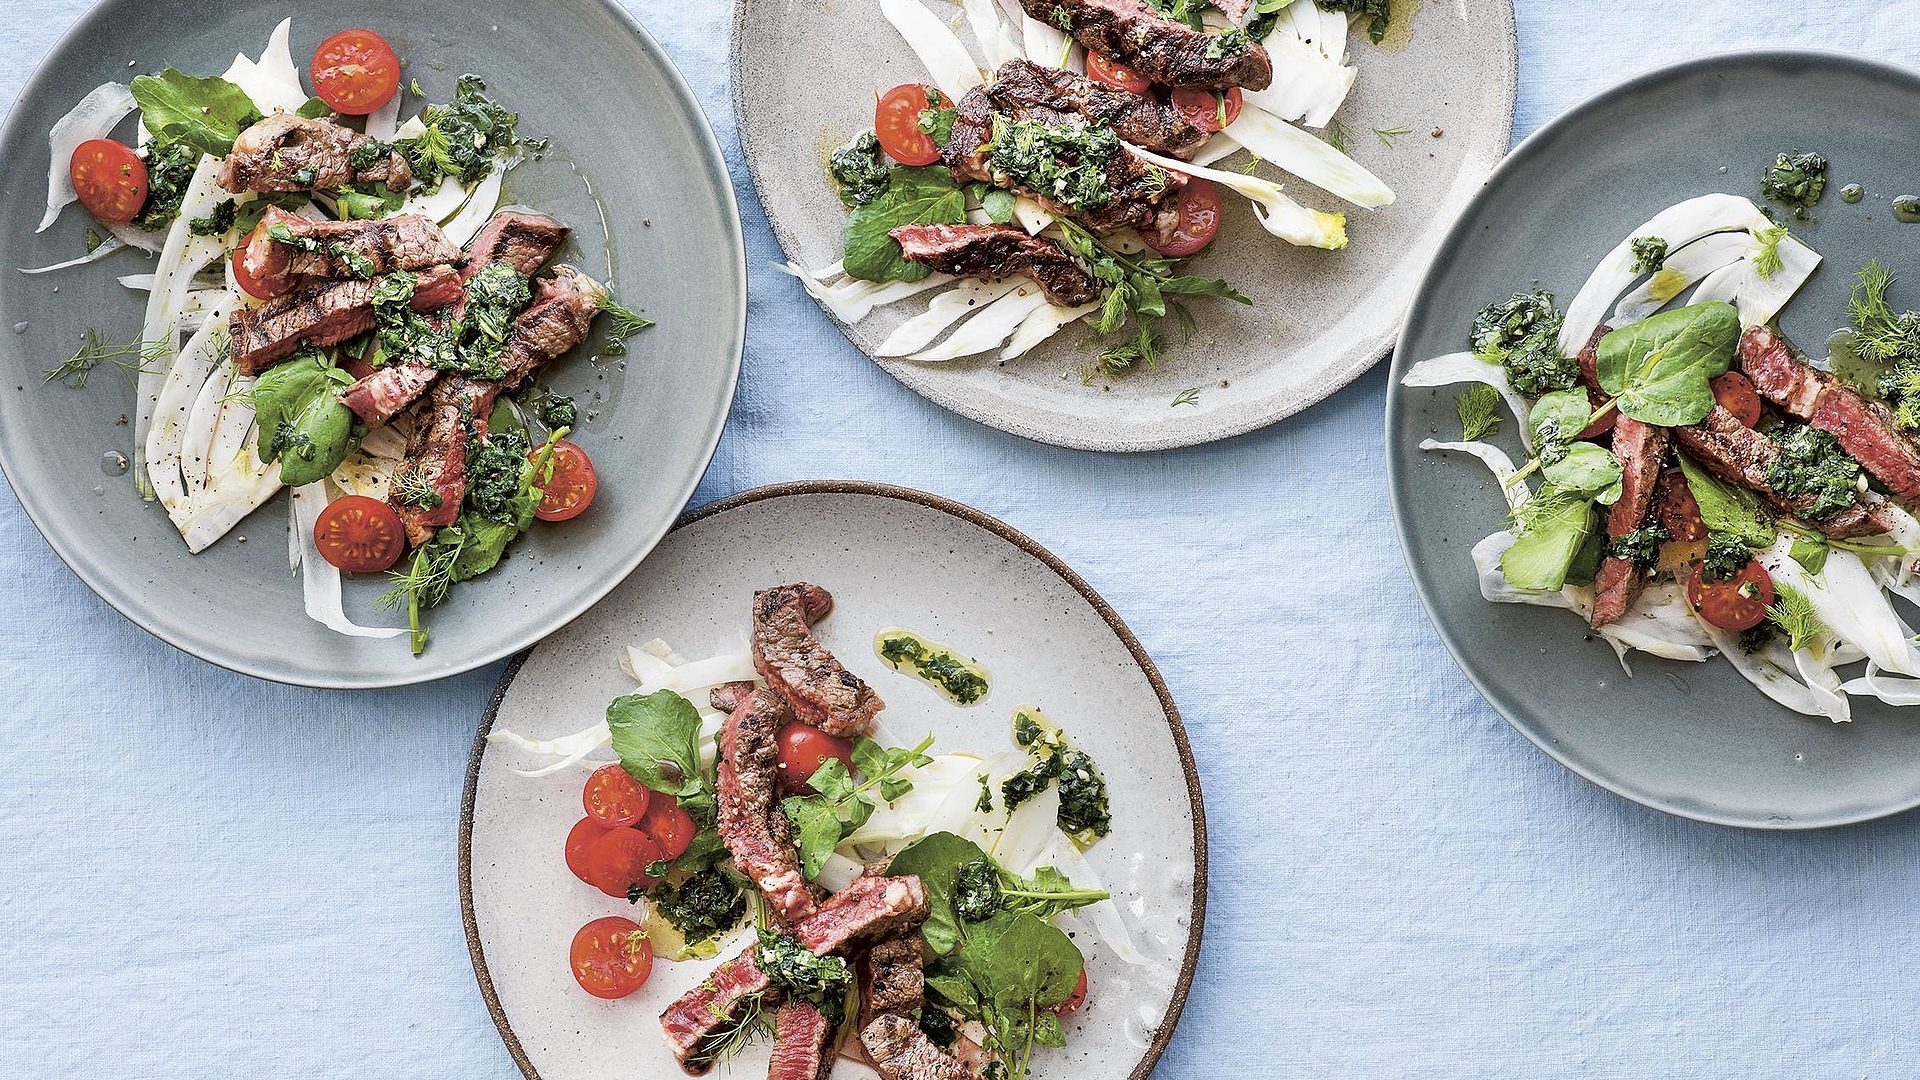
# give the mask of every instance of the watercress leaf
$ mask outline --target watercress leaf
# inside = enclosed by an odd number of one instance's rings
[[[1793,540],[1789,549],[1789,555],[1796,562],[1810,575],[1817,576],[1823,572],[1830,552],[1829,544],[1819,540],[1801,538]]]
[[[883,780],[879,788],[883,801],[891,803],[901,798],[912,791],[914,786],[912,781],[902,778],[895,777]]]
[[[903,260],[899,243],[889,235],[893,229],[913,224],[957,224],[965,221],[966,203],[964,193],[948,170],[939,166],[895,168],[886,192],[850,213],[844,232],[844,268],[849,276],[867,281],[920,281],[931,273],[929,268]]]
[[[631,694],[617,698],[608,706],[607,721],[612,733],[612,745],[627,772],[649,789],[671,795],[690,794],[701,790],[698,748],[700,717],[694,705],[684,697],[667,689],[647,695]]]
[[[714,830],[704,829],[697,833],[685,852],[675,862],[676,869],[685,874],[698,874],[710,869],[730,856],[721,837]]]
[[[1591,421],[1591,404],[1584,389],[1576,388],[1542,394],[1528,415],[1528,427],[1536,445],[1544,455],[1549,449],[1556,452],[1575,440]]]
[[[854,767],[862,774],[871,777],[885,772],[888,761],[887,751],[877,741],[865,736],[860,736],[855,739],[851,754]]]
[[[938,961],[929,971],[926,980],[926,989],[947,1004],[967,1012],[971,1015],[977,1015],[980,999],[977,990],[963,971],[951,960]]]
[[[1024,913],[1003,913],[969,929],[956,957],[972,972],[976,985],[991,986],[993,1003],[1003,1009],[1046,1010],[1068,999],[1083,972],[1084,960],[1077,947],[1063,931],[1035,915]]]
[[[1134,275],[1132,279],[1134,293],[1133,306],[1138,314],[1151,317],[1163,317],[1166,313],[1166,307],[1159,281],[1148,275]]]
[[[1528,520],[1515,542],[1501,555],[1502,576],[1513,588],[1530,591],[1556,591],[1564,587],[1571,563],[1593,529],[1595,514],[1591,501],[1544,486],[1527,505],[1533,508]]]
[[[183,142],[205,154],[223,157],[232,151],[234,138],[261,113],[244,90],[221,77],[196,78],[169,67],[159,75],[140,75],[131,81],[131,92],[141,110],[143,123],[156,137],[164,133],[168,140]]]
[[[802,873],[809,881],[816,877],[845,834],[842,821],[835,804],[822,796],[788,797],[782,805],[799,841]]]
[[[1034,1041],[1036,1045],[1053,1048],[1063,1048],[1067,1045],[1064,1031],[1059,1017],[1051,1011],[1040,1011],[1033,1017],[1031,1027]]]
[[[808,782],[814,790],[829,801],[840,802],[852,797],[856,786],[844,763],[835,758],[825,758]]]
[[[1620,411],[1628,417],[1661,426],[1689,426],[1705,418],[1715,403],[1710,381],[1729,370],[1741,329],[1738,312],[1732,305],[1715,301],[1663,313],[1606,335],[1598,345],[1597,374],[1602,390],[1618,399]]]
[[[1772,545],[1778,535],[1771,518],[1753,492],[1721,482],[1685,454],[1679,454],[1679,462],[1689,489],[1699,506],[1703,522],[1711,532],[1733,534],[1751,548],[1764,548]]]
[[[1012,192],[995,188],[987,191],[979,200],[990,221],[997,224],[1006,224],[1014,221],[1017,198]]]
[[[332,115],[332,108],[320,97],[310,97],[297,111],[297,115],[303,118],[312,119],[324,118]]]
[[[1542,471],[1545,480],[1557,488],[1575,494],[1590,496],[1603,505],[1613,505],[1622,493],[1622,468],[1612,452],[1591,442],[1575,442],[1569,447],[1566,456],[1554,464],[1545,466]]]
[[[960,926],[951,904],[960,867],[987,857],[978,845],[950,832],[936,832],[917,840],[897,854],[888,867],[891,876],[918,876],[928,897],[930,912],[921,929],[924,940],[939,955],[951,953],[959,942]]]
[[[520,532],[514,524],[491,519],[468,512],[461,515],[459,524],[468,541],[461,546],[449,572],[453,581],[469,580],[492,569],[501,559],[507,546]]]

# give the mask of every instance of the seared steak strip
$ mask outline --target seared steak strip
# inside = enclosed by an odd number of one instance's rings
[[[243,256],[244,267],[258,281],[271,284],[302,276],[336,279],[360,279],[400,270],[419,270],[460,260],[461,252],[432,221],[415,213],[378,220],[327,221],[307,219],[273,206],[266,213],[248,243]]]
[[[1264,48],[1240,35],[1239,44],[1162,16],[1142,0],[1021,0],[1022,6],[1031,17],[1066,32],[1086,48],[1114,58],[1154,82],[1170,86],[1223,89],[1236,86],[1255,91],[1267,88],[1272,82],[1272,61]]]
[[[1810,506],[1811,499],[1789,500],[1776,493],[1769,484],[1768,473],[1780,454],[1776,445],[1766,436],[1746,426],[1718,404],[1701,424],[1672,430],[1682,449],[1693,459],[1722,480],[1754,491],[1778,512],[1795,516]],[[1887,524],[1871,505],[1857,504],[1824,521],[1805,522],[1834,540],[1887,532]]]
[[[283,111],[266,118],[241,132],[221,167],[217,182],[228,192],[280,192],[333,191],[355,183],[381,183],[396,191],[410,188],[414,179],[403,155],[368,137],[329,120],[305,118]]]
[[[1125,142],[1167,156],[1190,159],[1211,136],[1170,105],[1098,83],[1082,75],[1016,58],[1003,63],[986,92],[996,112],[1009,116],[1039,120],[1055,127],[1072,123],[1111,128]]]
[[[925,1004],[924,961],[919,933],[912,933],[879,942],[870,949],[862,963],[861,1003],[869,1016],[890,1013],[911,1016]]]
[[[774,1039],[767,1080],[825,1080],[833,1066],[836,1028],[813,1004],[803,1001],[791,1001],[781,1007],[776,1015]]]
[[[1901,430],[1887,407],[1798,359],[1786,341],[1767,327],[1748,328],[1740,341],[1740,364],[1759,392],[1785,411],[1835,436],[1842,448],[1897,495],[1908,500],[1920,500],[1920,447]]]
[[[234,368],[243,375],[254,375],[291,355],[303,340],[319,347],[335,345],[371,330],[375,321],[371,298],[377,281],[319,281],[300,286],[258,308],[239,307],[228,317]],[[420,273],[410,305],[417,311],[430,312],[457,302],[462,295],[459,274],[449,266],[437,266]]]
[[[722,726],[718,762],[718,832],[740,871],[756,884],[782,919],[793,922],[813,914],[816,905],[814,893],[802,875],[788,820],[778,797],[778,732],[793,717],[785,702],[771,690],[755,689],[733,709]]]
[[[792,936],[818,957],[840,952],[863,941],[892,936],[924,921],[929,909],[926,891],[916,876],[898,878],[860,877],[822,904],[814,914],[791,927]],[[660,1017],[667,1044],[686,1070],[697,1075],[711,1066],[711,1060],[704,1060],[713,1039],[728,1027],[747,998],[770,991],[771,982],[755,965],[755,948],[751,947],[718,968],[709,978],[668,1007]]]
[[[958,1060],[933,1044],[914,1021],[898,1014],[885,1014],[877,1017],[860,1032],[860,1040],[874,1066],[885,1080],[970,1080],[970,1073]]]
[[[884,709],[884,702],[865,682],[844,667],[814,636],[809,626],[825,617],[832,608],[832,597],[824,588],[806,583],[794,583],[755,593],[752,608],[752,651],[756,668],[775,691],[785,698],[799,719],[841,738],[863,733],[874,715]]]
[[[1607,529],[1609,538],[1616,540],[1636,530],[1646,521],[1654,492],[1669,445],[1668,430],[1621,415],[1613,431],[1612,449],[1622,468],[1622,494],[1609,511]],[[1648,572],[1635,564],[1610,553],[1604,557],[1595,580],[1595,601],[1590,623],[1595,629],[1618,620],[1625,614],[1646,584]]]
[[[711,688],[709,692],[709,702],[715,710],[725,713],[731,713],[745,703],[758,686],[753,681],[735,681]]]
[[[1037,282],[1051,304],[1074,308],[1099,298],[1099,285],[1074,259],[1052,242],[1032,235],[1013,225],[919,225],[898,227],[889,234],[901,244],[904,259],[956,276],[990,279],[1021,273]]]

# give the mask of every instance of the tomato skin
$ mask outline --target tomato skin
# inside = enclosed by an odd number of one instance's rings
[[[1144,96],[1151,87],[1151,82],[1131,68],[1104,54],[1093,52],[1087,52],[1087,73],[1090,79],[1113,88]]]
[[[569,950],[570,968],[578,984],[588,993],[596,997],[609,1000],[623,998],[640,989],[649,979],[653,964],[653,948],[632,920],[615,915],[590,921],[576,932]]]
[[[311,72],[316,92],[334,111],[343,115],[366,115],[386,104],[399,89],[400,62],[393,49],[379,34],[367,29],[350,29],[339,32],[322,43],[314,55]]]
[[[1749,377],[1738,371],[1730,371],[1712,380],[1711,384],[1717,403],[1740,420],[1742,424],[1750,428],[1757,427],[1762,417],[1762,403],[1759,395]]]
[[[582,857],[585,880],[610,896],[625,899],[629,897],[631,887],[638,885],[643,892],[658,882],[646,874],[647,867],[665,857],[656,843],[646,834],[631,828],[609,829],[587,845]]]
[[[688,850],[698,830],[690,816],[680,808],[676,799],[663,795],[654,798],[646,813],[633,827],[646,834],[660,849],[664,858],[677,859]]]
[[[1725,630],[1735,632],[1749,630],[1763,622],[1775,599],[1775,589],[1770,575],[1758,561],[1751,561],[1733,578],[1712,582],[1704,581],[1704,564],[1696,565],[1688,586],[1688,600],[1710,624]],[[1740,589],[1751,583],[1755,595],[1749,597],[1741,594]]]
[[[825,760],[831,758],[840,760],[851,774],[853,769],[851,741],[836,737],[803,722],[795,721],[784,725],[777,736],[779,761],[778,769],[783,789],[793,792],[812,793],[807,782]]]
[[[552,477],[544,486],[542,500],[535,514],[538,519],[551,522],[570,520],[585,511],[591,503],[597,490],[597,477],[590,459],[584,450],[570,442],[563,440],[555,444],[552,457]],[[541,451],[535,449],[529,457],[536,460]]]
[[[565,845],[565,862],[570,871],[583,882],[594,884],[586,875],[585,855],[592,842],[608,831],[591,818],[582,818],[569,832]]]
[[[1211,243],[1220,230],[1223,205],[1217,186],[1211,181],[1196,177],[1188,179],[1178,198],[1177,206],[1179,221],[1172,234],[1166,238],[1142,232],[1142,241],[1161,255],[1172,258],[1182,258],[1198,253]]]
[[[1680,469],[1667,469],[1658,479],[1654,493],[1652,510],[1656,520],[1666,529],[1673,542],[1694,543],[1708,539],[1708,530],[1704,523],[1696,500]]]
[[[283,276],[264,281],[253,274],[246,264],[246,253],[259,233],[258,226],[255,232],[242,240],[232,254],[232,269],[235,282],[249,295],[257,299],[268,299],[289,291],[295,283],[291,278]]]
[[[920,114],[934,101],[945,107],[946,99],[938,91],[922,84],[903,84],[890,90],[877,101],[875,115],[875,131],[883,150],[891,157],[902,164],[912,166],[930,165],[940,160],[940,149],[931,136],[919,129]]]
[[[103,223],[124,224],[138,216],[147,199],[149,188],[149,174],[145,163],[130,146],[113,139],[92,139],[80,143],[70,158],[70,177],[82,205]]]
[[[619,763],[610,763],[597,769],[591,774],[583,788],[582,799],[585,811],[589,818],[606,828],[620,828],[629,826],[640,820],[649,807],[651,792],[637,781]]]
[[[314,526],[314,539],[323,558],[338,569],[354,573],[377,573],[391,568],[406,551],[406,536],[398,515],[386,502],[366,496],[346,495],[330,503],[321,512]]]
[[[1088,995],[1089,983],[1088,976],[1084,968],[1079,978],[1074,989],[1066,999],[1051,1009],[1056,1015],[1063,1018],[1075,1012],[1084,1005]]]
[[[1187,120],[1202,131],[1218,132],[1229,126],[1238,118],[1243,106],[1243,91],[1238,87],[1229,88],[1222,97],[1207,89],[1181,87],[1171,93],[1171,104]],[[1224,124],[1221,118],[1224,105]]]

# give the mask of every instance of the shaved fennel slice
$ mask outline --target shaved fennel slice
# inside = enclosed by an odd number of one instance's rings
[[[988,854],[1008,869],[1022,876],[1031,876],[1039,866],[1041,857],[1052,845],[1052,837],[1058,834],[1058,816],[1060,796],[1057,784],[1049,784],[1045,789],[1020,804],[1007,819],[1005,826],[987,847]]]
[[[898,282],[878,283],[849,278],[830,285],[797,263],[773,263],[774,268],[799,280],[808,293],[818,301],[838,320],[849,325],[858,323],[875,309],[958,280],[950,275],[934,273],[917,282]]]
[[[1513,414],[1524,448],[1532,450],[1526,423],[1531,409],[1525,398],[1512,389],[1503,367],[1479,360],[1474,354],[1462,352],[1429,359],[1413,365],[1402,379],[1402,386],[1428,388],[1471,382],[1479,382],[1491,386],[1499,392]]]
[[[1518,538],[1512,532],[1502,531],[1490,535],[1475,545],[1471,552],[1483,598],[1492,603],[1514,603],[1573,610],[1578,610],[1571,595],[1572,589],[1553,592],[1537,592],[1518,590],[1507,583],[1500,569],[1500,561],[1503,554]]]
[[[1345,12],[1327,11],[1309,0],[1297,0],[1286,9],[1294,16],[1295,33],[1335,63],[1343,63],[1346,59],[1352,18]]]
[[[1001,17],[994,0],[960,0],[971,29],[989,66],[996,70],[1007,61],[1023,55],[1023,45],[1012,29]]]
[[[1844,683],[1841,687],[1842,691],[1849,694],[1870,695],[1887,704],[1895,706],[1907,706],[1920,705],[1920,680],[1890,677],[1869,662],[1863,675]]]
[[[1326,142],[1314,137],[1258,107],[1245,107],[1225,133],[1267,162],[1338,197],[1365,208],[1377,208],[1391,204],[1395,197],[1393,192],[1372,173]]]
[[[1028,281],[1022,283],[1011,292],[991,302],[966,321],[942,343],[911,355],[912,359],[923,361],[943,361],[976,354],[1000,346],[1032,312],[1047,304],[1047,300],[1037,284]]]
[[[759,677],[750,652],[715,656],[673,668],[667,673],[654,680],[642,683],[639,688],[640,693],[649,694],[662,690],[670,690],[683,696],[731,682],[757,681]]]
[[[678,667],[684,666],[691,662],[688,658],[681,654],[663,639],[656,637],[648,641],[640,647],[642,651],[665,662],[671,666]]]
[[[1809,716],[1825,715],[1822,710],[1823,700],[1796,678],[1792,659],[1777,641],[1757,652],[1749,653],[1741,646],[1737,635],[1714,627],[1695,612],[1701,631],[1736,669],[1765,695],[1788,709]]]
[[[155,497],[145,459],[149,431],[164,381],[175,359],[171,330],[202,266],[225,254],[219,238],[192,236],[190,229],[192,219],[210,216],[225,194],[216,184],[217,160],[203,154],[188,185],[177,217],[170,231],[155,270],[155,287],[148,299],[141,340],[149,345],[166,344],[165,352],[143,368],[137,380],[137,396],[133,436],[136,485],[145,499]]]
[[[1745,267],[1743,263],[1736,263],[1710,273],[1703,280],[1687,300],[1688,306],[1714,301],[1730,303],[1737,299],[1739,287],[1744,278]]]
[[[880,12],[899,32],[930,74],[936,86],[953,102],[958,103],[971,90],[982,83],[981,73],[964,46],[946,25],[918,0],[880,0]]]
[[[364,132],[370,137],[388,142],[396,141],[398,128],[398,117],[404,95],[396,91],[385,104],[367,115]]]
[[[1279,185],[1250,175],[1199,166],[1165,157],[1129,144],[1124,144],[1130,152],[1157,166],[1187,175],[1205,178],[1253,200],[1256,216],[1267,231],[1293,244],[1333,250],[1343,249],[1347,244],[1344,215],[1314,211],[1301,206],[1283,194]]]
[[[245,407],[243,403],[230,399],[233,371],[231,364],[219,364],[204,384],[192,407],[182,438],[180,470],[187,492],[195,492],[205,487],[209,472],[208,464],[222,410],[231,407]]]
[[[1640,276],[1633,268],[1637,260],[1632,247],[1634,239],[1652,236],[1664,239],[1672,250],[1678,250],[1712,233],[1763,228],[1770,224],[1749,199],[1727,194],[1706,194],[1669,207],[1630,233],[1600,261],[1567,309],[1559,346],[1570,357],[1582,349],[1618,297]]]
[[[1806,595],[1819,618],[1839,640],[1857,647],[1880,669],[1907,676],[1920,676],[1920,654],[1878,583],[1857,555],[1843,550],[1831,550],[1825,566],[1816,580],[1790,556],[1791,538],[1783,535],[1771,548],[1757,556],[1775,580],[1791,585]]]
[[[635,646],[628,645],[622,649],[621,670],[637,685],[644,685],[649,681],[663,677],[672,671],[673,666],[663,659]]]
[[[1325,127],[1345,101],[1358,74],[1357,69],[1340,64],[1297,37],[1275,34],[1264,43],[1273,61],[1273,82],[1261,91],[1244,91],[1244,103],[1254,105],[1284,120],[1301,122],[1311,127]]]
[[[1525,483],[1513,483],[1513,477],[1517,471],[1510,458],[1503,450],[1484,442],[1444,442],[1429,438],[1418,444],[1422,450],[1462,452],[1474,456],[1487,466],[1497,480],[1512,509],[1518,509],[1531,495],[1531,490]]]
[[[514,746],[531,754],[555,757],[559,760],[531,770],[515,769],[516,774],[528,778],[542,777],[565,770],[584,760],[611,741],[611,732],[607,723],[603,720],[576,733],[548,740],[531,739],[507,729],[497,728],[488,734],[487,741]]]
[[[1061,67],[1062,57],[1067,55],[1070,47],[1067,36],[1057,28],[1023,13],[1020,23],[1021,32],[1026,58],[1031,62],[1049,67]]]
[[[912,781],[914,788],[895,802],[880,804],[868,820],[843,841],[843,846],[879,843],[892,844],[915,840],[928,833],[928,824],[953,792],[959,789],[977,799],[979,790],[975,779],[984,762],[976,756],[965,754],[936,756],[929,765],[906,770],[906,778]]]
[[[134,291],[152,292],[156,284],[155,275],[154,274],[124,275],[117,279],[122,286]],[[194,293],[189,294],[189,302],[196,295],[204,291],[222,289],[226,287],[223,279],[205,274],[199,274],[193,280]]]
[[[1626,657],[1629,651],[1638,651],[1675,661],[1704,662],[1713,656],[1716,647],[1700,630],[1691,608],[1685,601],[1683,588],[1675,582],[1663,581],[1648,586],[1623,618],[1595,631],[1613,646],[1625,670],[1631,676]]]
[[[1852,721],[1849,702],[1841,679],[1835,669],[1838,663],[1832,643],[1825,639],[1793,652],[1795,666],[1822,714],[1837,723]]]
[[[249,399],[249,394],[255,380],[251,377],[241,376],[232,373],[229,389],[223,398],[225,405],[216,417],[207,455],[207,476],[202,486],[211,486],[213,475],[219,463],[238,461],[255,427],[256,418]]]
[[[49,131],[50,158],[46,211],[35,232],[43,232],[55,222],[64,208],[78,199],[71,177],[71,160],[79,145],[91,139],[106,138],[112,130],[136,105],[128,84],[109,81],[93,89],[70,110],[52,125]]]
[[[452,221],[469,202],[470,186],[463,185],[451,178],[445,178],[438,187],[430,192],[419,192],[409,195],[396,214],[418,214],[444,226]]]
[[[1606,325],[1618,329],[1642,321],[1657,312],[1695,283],[1715,272],[1739,262],[1758,247],[1749,233],[1733,232],[1710,235],[1671,254],[1660,269],[1621,299]]]
[[[1051,212],[1036,201],[1026,196],[1022,195],[1016,197],[1014,208],[1014,220],[1031,235],[1036,235],[1053,224],[1055,219]]]
[[[404,457],[404,443],[393,437],[398,447],[372,437],[380,433],[392,434],[390,429],[383,427],[374,431],[347,455],[327,479],[343,492],[385,501],[390,491],[392,476]]]
[[[238,55],[222,77],[243,89],[259,108],[269,114],[277,110],[297,111],[308,99],[292,60],[289,45],[290,18],[281,21],[274,30],[265,49],[257,62],[248,59],[244,54]]]
[[[104,223],[100,225],[113,237],[123,244],[151,254],[158,254],[163,250],[167,234],[147,231],[135,227],[130,224]]]
[[[37,275],[91,263],[129,246],[117,237],[110,236],[102,240],[93,251],[83,256],[44,266],[32,268],[18,268],[18,272],[30,275]]]
[[[191,553],[196,554],[210,546],[281,488],[279,462],[261,463],[257,450],[257,438],[250,437],[231,459],[212,458],[207,488],[192,495],[183,514],[176,523]]]
[[[1820,255],[1793,237],[1787,236],[1781,239],[1776,248],[1781,264],[1768,278],[1760,275],[1751,254],[1742,265],[1742,273],[1737,293],[1737,305],[1743,327],[1761,326],[1771,322],[1811,277],[1822,261]]]
[[[171,364],[155,402],[153,422],[148,433],[145,451],[149,479],[156,497],[178,524],[188,494],[181,469],[185,438],[195,403],[221,363],[221,347],[227,336],[226,321],[217,318],[209,320],[188,342]]]
[[[832,893],[837,892],[851,884],[866,872],[865,864],[856,859],[835,852],[829,855],[815,879],[816,884]]]
[[[1203,166],[1209,165],[1224,159],[1243,147],[1224,131],[1214,135],[1204,144],[1192,160],[1192,164]]]
[[[1009,340],[998,358],[1001,363],[1017,358],[1051,337],[1065,326],[1100,310],[1102,303],[1097,300],[1087,304],[1070,308],[1048,303],[1036,309],[1024,319]]]
[[[443,232],[454,244],[466,246],[494,214],[499,203],[504,177],[509,167],[505,159],[496,157],[492,171],[471,190],[465,202],[454,216],[443,224]]]
[[[322,480],[293,489],[291,493],[291,528],[301,546],[301,575],[306,615],[330,629],[345,636],[379,639],[390,638],[409,632],[403,627],[363,627],[349,620],[343,609],[341,571],[323,558],[313,534],[321,512],[328,503],[326,481]]]
[[[875,352],[876,356],[905,356],[925,347],[961,319],[1018,287],[1025,279],[1017,275],[993,280],[967,279],[955,287],[934,297],[926,312],[901,324]]]

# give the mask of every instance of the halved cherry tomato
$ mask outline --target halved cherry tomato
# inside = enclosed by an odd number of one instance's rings
[[[1222,201],[1214,182],[1198,177],[1188,179],[1177,200],[1178,222],[1171,234],[1165,237],[1143,232],[1141,236],[1143,242],[1163,256],[1177,258],[1193,255],[1211,243],[1221,227]]]
[[[1224,94],[1209,89],[1181,87],[1172,92],[1171,105],[1196,127],[1207,132],[1217,132],[1232,124],[1240,114],[1243,103],[1243,91],[1238,87],[1229,88]]]
[[[544,486],[542,500],[535,514],[538,519],[552,522],[572,519],[586,510],[593,500],[597,487],[596,473],[586,452],[573,443],[562,440],[555,445],[552,457],[552,477]],[[536,458],[542,451],[536,448],[529,457]]]
[[[314,55],[311,72],[317,95],[335,112],[345,115],[366,115],[386,104],[399,89],[400,65],[397,55],[385,39],[370,29],[349,29],[336,34],[323,42]]]
[[[385,502],[363,495],[346,495],[330,503],[321,511],[314,528],[314,539],[322,556],[335,567],[352,573],[373,573],[387,570],[397,562],[406,549],[406,534],[397,513]]]
[[[290,276],[283,276],[266,281],[257,278],[246,266],[245,254],[249,247],[254,234],[249,234],[248,238],[243,238],[232,254],[232,270],[236,283],[248,294],[258,299],[268,299],[288,291],[295,283]]]
[[[939,91],[921,84],[902,84],[887,92],[877,102],[875,114],[875,130],[882,149],[898,162],[911,166],[931,165],[940,159],[940,148],[930,135],[920,130],[920,118],[923,111],[946,106],[946,100]]]
[[[831,735],[810,725],[796,721],[784,725],[778,734],[778,768],[782,785],[788,791],[811,792],[807,782],[825,760],[832,758],[840,760],[852,772],[852,742]]]
[[[79,198],[85,208],[103,222],[121,224],[129,222],[139,214],[148,197],[149,175],[145,163],[132,148],[121,142],[109,139],[91,139],[81,143],[70,157],[70,176]]]
[[[570,967],[577,982],[589,994],[602,999],[619,999],[634,993],[649,980],[653,964],[653,949],[636,922],[622,917],[613,916],[593,920],[577,931],[570,946]]]
[[[1740,420],[1742,424],[1750,428],[1758,426],[1762,416],[1762,402],[1751,380],[1741,372],[1730,371],[1712,380],[1711,384],[1717,403]]]
[[[1688,586],[1688,600],[1706,620],[1715,626],[1728,631],[1746,631],[1763,622],[1775,599],[1775,589],[1769,573],[1758,561],[1752,561],[1732,578],[1711,582],[1704,581],[1704,564],[1696,565]]]
[[[1084,967],[1075,987],[1069,996],[1059,1004],[1053,1007],[1052,1011],[1059,1017],[1064,1017],[1073,1013],[1083,1006],[1088,994],[1089,980]]]
[[[588,844],[582,858],[584,880],[613,897],[628,898],[632,887],[637,886],[644,892],[658,882],[646,873],[647,867],[665,857],[658,844],[646,834],[631,828],[617,828],[608,830]]]
[[[678,806],[677,800],[669,796],[661,795],[654,798],[645,814],[633,827],[648,835],[660,848],[664,858],[677,859],[687,851],[698,830],[690,816]]]
[[[565,845],[565,862],[571,872],[582,881],[592,884],[586,875],[585,854],[591,844],[608,830],[590,818],[583,818],[570,830]]]
[[[651,792],[637,781],[619,763],[610,763],[595,770],[584,785],[582,799],[587,816],[608,829],[629,826],[640,820],[650,806]]]
[[[1087,57],[1087,72],[1090,79],[1108,86],[1139,95],[1146,95],[1152,83],[1133,69],[1102,53],[1088,52]]]
[[[1702,518],[1698,504],[1680,469],[1668,469],[1661,474],[1656,484],[1652,508],[1655,518],[1667,531],[1671,540],[1686,543],[1694,543],[1707,539],[1708,531]]]

